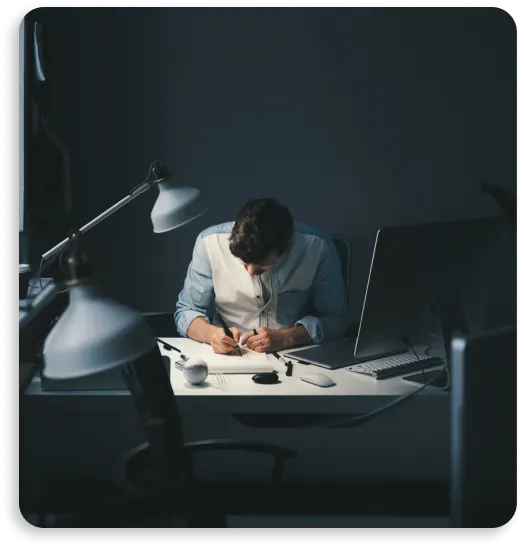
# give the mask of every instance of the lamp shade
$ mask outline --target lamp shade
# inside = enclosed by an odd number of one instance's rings
[[[86,283],[71,286],[69,290],[70,302],[68,307],[47,337],[44,347],[44,375],[51,379],[71,379],[98,373],[136,359],[152,350],[156,342],[147,323],[141,314],[104,296],[92,285]]]
[[[205,208],[203,202],[200,191],[194,188],[188,187],[175,187],[166,182],[158,182],[159,194],[152,211],[151,216],[154,232],[159,233],[165,232],[179,227],[191,221],[205,212]]]

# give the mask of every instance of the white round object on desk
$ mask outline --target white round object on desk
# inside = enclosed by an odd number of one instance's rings
[[[184,378],[190,383],[196,385],[203,383],[206,379],[208,375],[208,367],[207,362],[200,358],[191,358],[184,363],[184,371],[183,369]]]

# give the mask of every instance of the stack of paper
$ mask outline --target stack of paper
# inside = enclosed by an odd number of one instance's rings
[[[226,355],[216,354],[210,346],[203,344],[199,352],[198,356],[205,360],[208,365],[208,369],[210,374],[217,373],[232,374],[236,373],[253,374],[265,372],[272,372],[273,368],[273,364],[266,354],[253,351],[246,348],[241,348],[242,353],[241,357],[235,354]]]

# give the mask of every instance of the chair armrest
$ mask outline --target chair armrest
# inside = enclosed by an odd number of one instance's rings
[[[116,464],[113,475],[113,481],[115,485],[125,492],[135,494],[142,493],[145,485],[141,485],[139,477],[145,472],[151,471],[151,454],[149,448],[149,443],[146,441],[133,448],[126,451]]]
[[[272,444],[254,441],[247,441],[227,439],[211,439],[185,443],[185,448],[198,451],[209,450],[237,450],[249,452],[261,453],[279,458],[289,458],[296,457],[297,453],[293,450],[287,448]]]

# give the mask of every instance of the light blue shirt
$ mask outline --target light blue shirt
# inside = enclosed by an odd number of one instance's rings
[[[234,222],[209,227],[199,235],[196,241],[183,289],[179,295],[174,316],[179,335],[186,336],[190,324],[196,317],[202,317],[216,324],[215,311],[219,311],[228,326],[238,328],[242,334],[254,328],[266,327],[278,329],[301,325],[305,327],[314,342],[320,343],[344,336],[349,324],[347,302],[339,257],[330,235],[302,224],[295,223],[291,242],[286,251],[269,269],[270,297],[266,303],[260,276],[250,277],[240,260],[229,251],[229,240]]]

